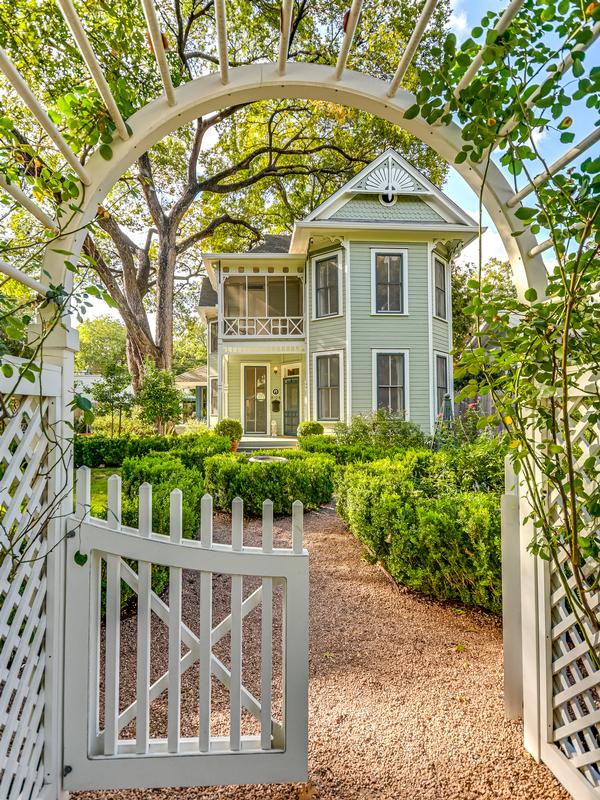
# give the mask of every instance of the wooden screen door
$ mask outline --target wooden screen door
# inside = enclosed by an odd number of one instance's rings
[[[288,377],[284,379],[284,435],[289,436],[296,436],[300,418],[300,380],[298,376]]]
[[[267,401],[267,366],[244,366],[244,423],[245,433],[252,434],[267,434]]]

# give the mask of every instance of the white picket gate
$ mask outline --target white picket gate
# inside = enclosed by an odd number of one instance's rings
[[[139,491],[139,530],[121,525],[121,479],[115,475],[108,482],[108,520],[90,517],[90,472],[85,466],[78,470],[76,512],[69,518],[66,581],[66,625],[64,783],[66,789],[103,789],[301,781],[307,777],[308,633],[308,554],[303,548],[303,506],[297,501],[292,508],[292,549],[274,549],[272,502],[263,504],[262,548],[243,545],[243,502],[238,498],[233,502],[231,544],[214,543],[212,497],[202,498],[200,541],[182,539],[182,494],[175,489],[170,496],[170,536],[151,533],[152,488],[143,483]],[[121,701],[121,581],[137,594],[136,699],[126,704]],[[242,649],[244,619],[260,605],[261,613],[260,658],[260,699],[244,685]],[[281,592],[283,633],[281,645],[282,680],[280,713],[273,712],[274,623],[274,595]],[[200,596],[197,617],[199,634],[182,621],[182,570],[198,576]],[[197,724],[194,736],[181,736],[182,675],[194,671]],[[219,681],[229,691],[228,735],[216,735],[212,729],[211,679]],[[154,648],[151,635],[152,615],[168,628],[168,669],[159,677],[151,677]],[[231,576],[230,613],[216,625],[212,619],[214,575]],[[151,590],[152,564],[169,568],[168,604]],[[154,735],[153,701],[166,692],[168,711],[166,730]],[[243,709],[258,720],[260,732],[242,735]],[[229,635],[229,668],[214,652],[215,645]],[[260,578],[260,586],[244,597],[244,578]],[[129,724],[135,723],[135,736],[120,735]],[[137,573],[130,564],[137,561]]]
[[[525,745],[532,755],[546,764],[576,800],[600,800],[600,671],[594,665],[590,648],[600,652],[600,636],[583,617],[579,623],[569,602],[556,565],[531,556],[526,547],[533,538],[533,524],[525,521],[531,510],[525,486],[518,481],[507,460],[507,488],[503,500],[503,565],[505,653],[505,698],[508,717],[523,716]],[[598,384],[593,380],[590,386],[581,388],[572,399],[570,410],[573,447],[578,449],[578,472],[590,492],[594,490],[585,471],[586,458],[599,456],[598,426],[588,399],[598,390]],[[590,562],[584,574],[590,588],[598,582],[597,565]],[[546,498],[559,522],[561,513],[560,499],[554,491]],[[600,591],[597,587],[587,598],[600,621]],[[586,515],[587,534],[592,534],[597,523],[591,515]],[[586,626],[587,640],[582,634],[581,624]],[[568,583],[575,589],[575,579],[571,576]]]

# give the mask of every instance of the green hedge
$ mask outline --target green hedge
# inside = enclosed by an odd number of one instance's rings
[[[151,453],[143,457],[125,459],[122,466],[123,500],[122,516],[124,524],[138,527],[138,492],[141,484],[148,481],[152,486],[153,532],[169,534],[170,496],[171,491],[177,488],[181,489],[183,497],[182,501],[183,535],[187,538],[196,538],[199,527],[201,498],[204,492],[203,474],[201,470],[186,466],[182,459],[172,453]]]
[[[238,496],[243,499],[245,514],[261,516],[263,500],[269,499],[273,501],[274,513],[278,515],[290,514],[293,501],[301,500],[307,510],[318,508],[330,501],[333,491],[333,477],[335,462],[329,455],[309,454],[296,450],[278,451],[276,455],[288,458],[287,462],[251,462],[248,454],[233,454],[213,456],[205,461],[205,489],[213,498],[215,506],[225,511],[230,511],[233,500]],[[255,454],[273,455],[272,451],[263,452],[259,451]]]
[[[499,474],[504,452],[501,442],[488,440],[448,452],[432,452],[428,450],[410,450],[389,459],[337,468],[335,483],[338,511],[373,559],[378,560],[396,581],[408,587],[444,600],[457,600],[495,612],[501,611]]]
[[[372,461],[386,457],[396,451],[372,445],[356,444],[342,444],[337,441],[334,435],[312,435],[304,436],[299,439],[299,448],[306,452],[327,454],[332,456],[338,464],[343,465],[358,462]]]
[[[91,467],[120,467],[126,458],[141,457],[151,452],[177,451],[190,463],[200,464],[206,455],[230,451],[230,443],[229,439],[208,433],[174,436],[130,436],[114,437],[91,435],[79,435],[75,437],[74,446],[75,467],[85,465]],[[201,451],[205,451],[205,455],[201,456]]]

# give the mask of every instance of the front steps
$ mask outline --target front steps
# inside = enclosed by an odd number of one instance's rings
[[[296,437],[288,437],[280,436],[276,437],[266,436],[243,436],[240,442],[238,450],[246,452],[258,450],[271,449],[286,449],[297,448],[298,445]]]

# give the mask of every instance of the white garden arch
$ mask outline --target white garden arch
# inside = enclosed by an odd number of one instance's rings
[[[400,88],[438,0],[427,0],[390,83],[345,69],[364,0],[352,0],[336,66],[287,62],[293,0],[282,0],[279,54],[272,62],[230,69],[228,62],[225,0],[215,0],[219,71],[173,88],[153,0],[141,1],[165,92],[124,121],[71,0],[57,1],[116,128],[111,159],[107,161],[96,151],[83,166],[1,47],[0,69],[81,180],[81,207],[75,216],[68,212],[69,223],[47,251],[39,281],[0,260],[0,271],[45,296],[49,284],[69,286],[72,276],[65,268],[65,259],[76,263],[89,225],[107,194],[136,158],[162,140],[170,132],[196,118],[229,105],[276,98],[300,98],[326,101],[360,109],[400,126],[424,142],[452,165],[477,194],[482,187],[485,163],[453,163],[463,144],[459,125],[431,126],[420,118],[406,119],[405,114],[415,97]],[[523,663],[529,692],[525,695],[526,745],[536,757],[543,757],[569,789],[580,798],[596,798],[600,781],[600,742],[596,728],[600,713],[594,703],[600,680],[584,674],[581,689],[571,682],[580,665],[566,650],[554,661],[546,659],[546,628],[554,624],[547,609],[549,576],[528,556],[520,585],[526,601],[523,607]],[[39,566],[33,566],[25,579],[23,592],[40,613],[39,631],[47,628],[46,645],[34,674],[45,676],[45,695],[29,691],[29,699],[21,697],[31,731],[11,712],[15,735],[35,742],[20,759],[13,759],[0,781],[1,796],[55,799],[62,792],[62,779],[72,768],[62,760],[61,683],[63,642],[64,558],[65,519],[72,513],[72,498],[69,492],[61,499],[60,511],[50,523],[48,540],[51,550],[45,579]],[[0,440],[0,450],[9,461],[13,452],[27,452],[30,465],[36,453],[43,460],[38,419],[45,413],[67,441],[70,402],[73,386],[73,355],[77,340],[65,317],[65,327],[56,327],[44,345],[46,365],[33,389],[0,376],[0,390],[13,391],[21,399],[18,411]],[[486,170],[482,199],[505,245],[520,296],[531,286],[543,296],[547,273],[540,254],[551,246],[550,241],[540,242],[528,231],[515,216],[522,200],[537,186],[600,140],[598,127],[518,193],[494,162]],[[51,452],[47,452],[48,485],[27,466],[19,475],[20,483],[13,504],[40,503],[44,493],[69,482],[69,475]],[[22,188],[0,176],[0,187],[51,230],[60,227]],[[494,28],[500,35],[520,11],[524,0],[512,0]],[[518,504],[511,490],[505,498],[505,519],[520,529]],[[484,44],[456,90],[466,88],[483,62]],[[17,467],[0,479],[0,489],[11,499]],[[568,54],[556,67],[556,80],[571,69],[574,59]],[[27,643],[16,623],[10,635],[22,650]],[[19,675],[13,674],[8,682],[19,697],[24,694]],[[566,612],[559,622],[560,636],[573,626]],[[0,735],[0,754],[14,731]],[[6,602],[0,615],[5,622],[13,612]],[[559,686],[552,687],[552,670],[557,662]],[[598,22],[586,49],[600,36]],[[560,605],[559,589],[553,589],[551,602]],[[510,593],[519,595],[518,586],[505,584]],[[586,656],[583,644],[576,651],[580,660]],[[529,542],[531,530],[525,530],[521,543]],[[82,627],[68,635],[87,636]],[[19,601],[18,589],[13,591],[15,608]],[[555,703],[554,719],[548,708]],[[565,742],[561,752],[556,743]]]

